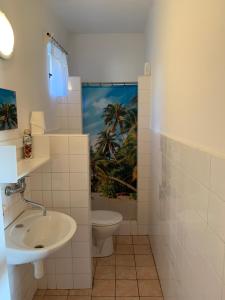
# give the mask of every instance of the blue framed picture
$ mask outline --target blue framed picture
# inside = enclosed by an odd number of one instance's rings
[[[16,92],[11,90],[3,89],[0,88],[0,131],[19,128],[18,127],[17,113],[16,100]]]

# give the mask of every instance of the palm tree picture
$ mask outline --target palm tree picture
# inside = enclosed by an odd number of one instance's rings
[[[84,133],[89,134],[91,147],[90,151],[91,163],[91,186],[92,192],[97,193],[101,196],[108,198],[117,198],[122,195],[135,200],[137,196],[137,84],[131,85],[114,85],[110,86],[98,85],[83,85],[83,117]]]
[[[18,125],[17,122],[17,117],[16,98],[16,93],[13,91],[4,89],[0,89],[0,131],[4,130],[15,129],[16,129]]]

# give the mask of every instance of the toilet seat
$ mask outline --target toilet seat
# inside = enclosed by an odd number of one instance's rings
[[[108,226],[117,224],[121,222],[123,218],[121,214],[117,212],[112,211],[100,210],[94,210],[96,211],[92,211],[91,222],[92,220],[92,225],[99,226]]]

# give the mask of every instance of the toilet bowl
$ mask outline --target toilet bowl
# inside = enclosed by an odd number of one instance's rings
[[[112,255],[114,249],[113,248],[113,239],[112,237],[114,233],[119,227],[123,219],[122,215],[120,213],[112,211],[98,210],[94,210],[96,211],[92,211],[92,216],[91,220],[92,222],[93,242],[92,253],[93,257],[103,257]]]

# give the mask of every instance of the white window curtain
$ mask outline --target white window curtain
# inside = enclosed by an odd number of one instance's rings
[[[49,88],[51,97],[56,98],[64,97],[68,95],[68,68],[67,57],[65,53],[58,47],[53,43],[49,41],[48,45],[48,49],[49,71]]]

